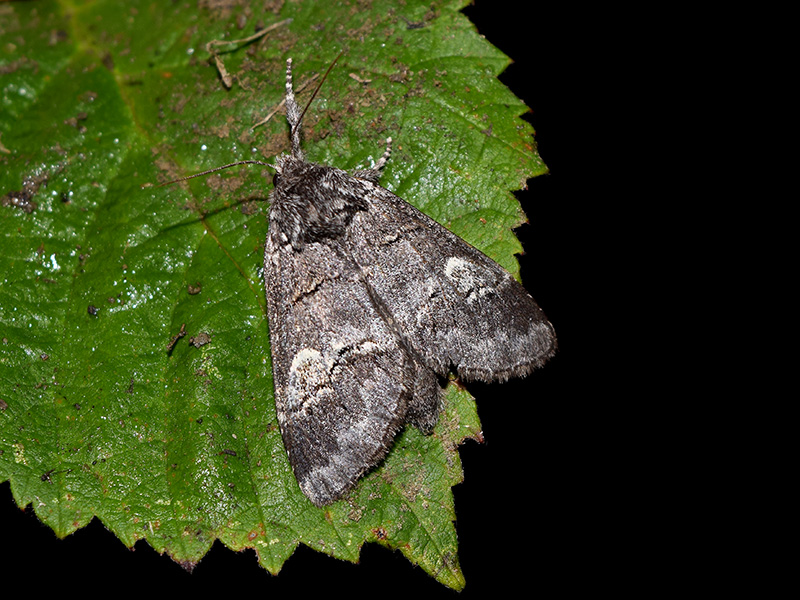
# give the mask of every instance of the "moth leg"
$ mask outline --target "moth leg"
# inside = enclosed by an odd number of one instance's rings
[[[391,154],[392,137],[386,138],[386,149],[381,157],[371,169],[359,170],[354,172],[353,176],[360,179],[364,179],[376,184],[378,183],[381,176],[381,170],[388,160]]]
[[[391,154],[392,137],[388,137],[386,140],[386,148],[382,156],[371,170],[380,171],[385,164],[388,160]]]

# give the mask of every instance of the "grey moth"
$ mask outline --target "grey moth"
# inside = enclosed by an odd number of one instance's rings
[[[530,294],[499,265],[378,183],[392,143],[373,168],[349,173],[334,167],[306,162],[300,144],[302,115],[293,93],[291,59],[287,63],[285,103],[291,138],[291,153],[276,157],[274,187],[270,197],[269,226],[265,249],[264,269],[277,415],[285,448],[301,490],[317,507],[331,503],[345,496],[365,473],[383,461],[398,431],[408,423],[429,434],[436,423],[443,403],[439,379],[454,371],[462,380],[499,381],[526,375],[552,357],[557,345],[554,329]]]

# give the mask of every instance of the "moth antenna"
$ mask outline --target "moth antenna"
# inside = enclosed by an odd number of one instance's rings
[[[142,184],[141,188],[152,187],[161,187],[203,176],[232,167],[247,164],[255,164],[269,167],[274,169],[276,165],[256,160],[243,160],[210,169],[202,172],[187,176],[168,181],[154,186],[150,183]]]
[[[302,112],[299,118],[298,126],[323,84],[341,56],[345,53],[343,49],[336,57],[328,68],[323,77],[313,92],[311,97]]]
[[[303,158],[300,142],[300,111],[294,95],[292,81],[292,59],[288,57],[286,70],[285,99],[286,114],[290,127],[290,136],[293,156],[299,159]]]
[[[304,109],[300,112],[299,108],[294,95],[292,84],[292,58],[287,59],[286,101],[285,99],[287,117],[290,125],[292,149],[292,155],[302,159],[303,155],[300,145],[300,125],[304,116],[323,84],[341,56],[345,53],[343,49],[333,61],[316,87]]]

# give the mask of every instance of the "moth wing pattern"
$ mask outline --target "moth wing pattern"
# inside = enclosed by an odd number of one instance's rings
[[[361,476],[384,457],[399,429],[409,421],[429,433],[438,417],[442,394],[435,374],[404,346],[371,296],[360,269],[344,246],[330,237],[304,245],[300,252],[282,240],[277,226],[268,234],[265,256],[265,271],[277,415],[288,456],[301,490],[316,506],[330,504],[352,488]],[[316,176],[350,177],[342,171],[309,163],[304,181],[313,181]],[[300,187],[305,201],[324,188],[315,184],[310,191]],[[274,200],[286,204],[284,188],[279,189]],[[327,198],[326,202],[349,203],[348,198]],[[311,226],[306,222],[304,232]]]
[[[498,264],[401,198],[377,185],[373,186],[368,209],[355,215],[349,231],[348,244],[375,292],[385,304],[408,343],[437,374],[444,375],[452,369],[466,380],[499,381],[528,374],[554,354],[556,346],[554,330],[542,311],[520,283]]]

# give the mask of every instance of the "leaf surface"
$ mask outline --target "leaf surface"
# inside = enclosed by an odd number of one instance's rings
[[[385,463],[366,477],[349,497],[323,509],[315,508],[298,489],[283,449],[274,409],[265,298],[260,276],[271,175],[265,167],[241,167],[175,186],[141,189],[142,184],[186,175],[238,160],[268,160],[288,149],[288,128],[281,112],[261,127],[250,129],[283,100],[285,59],[293,58],[296,87],[323,73],[341,50],[345,51],[303,120],[307,159],[348,169],[368,166],[382,154],[386,136],[394,138],[394,149],[381,183],[516,273],[520,245],[511,230],[525,219],[511,192],[545,169],[536,152],[530,125],[518,117],[528,109],[495,78],[510,61],[478,35],[462,13],[463,1],[358,2],[318,3],[309,1],[274,3],[275,10],[226,3],[42,2],[0,3],[0,240],[0,481],[8,480],[17,505],[32,505],[38,517],[63,537],[97,517],[129,547],[140,539],[189,568],[198,562],[217,538],[232,549],[254,548],[263,567],[275,574],[300,543],[342,559],[357,561],[362,543],[372,540],[398,550],[446,585],[459,590],[465,583],[458,564],[452,487],[463,478],[456,445],[481,431],[472,398],[456,385],[449,385],[445,411],[432,437],[411,428],[401,433]],[[252,42],[220,48],[220,57],[234,82],[227,90],[205,47],[210,40],[239,39],[289,17],[293,21]],[[301,105],[309,99],[313,83],[298,95]]]

